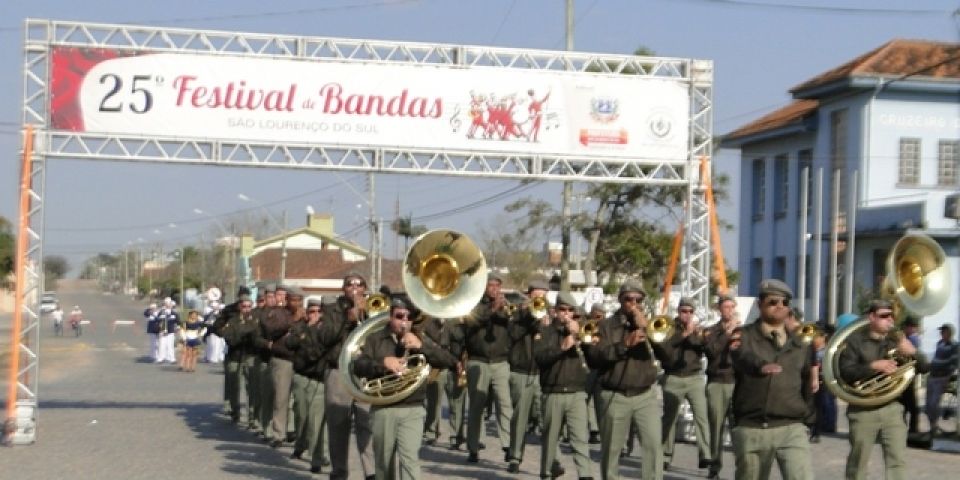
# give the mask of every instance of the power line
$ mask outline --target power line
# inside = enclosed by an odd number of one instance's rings
[[[500,23],[497,28],[490,42],[492,45],[499,36],[502,30],[512,11],[516,5],[517,1],[513,0],[510,5],[506,12],[504,13]]]
[[[363,3],[300,9],[292,10],[278,10],[255,13],[192,17],[184,17],[167,19],[127,20],[119,22],[121,23],[160,24],[185,23],[183,22],[255,19],[267,17],[298,16],[325,12],[342,11],[398,5],[417,2],[421,0],[380,0]],[[0,27],[0,32],[19,32],[22,27]]]
[[[951,15],[954,11],[931,9],[890,9],[834,6],[830,5],[814,5],[790,3],[772,3],[753,0],[684,0],[687,2],[739,8],[761,8],[781,10],[844,14],[853,15],[932,15],[940,16]]]

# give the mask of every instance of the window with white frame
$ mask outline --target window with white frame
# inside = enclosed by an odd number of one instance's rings
[[[759,219],[763,217],[765,210],[765,162],[763,158],[753,160],[752,165],[752,212],[754,219]]]
[[[900,142],[898,176],[898,184],[903,185],[918,185],[920,180],[920,154],[921,140],[918,138],[901,138]]]
[[[960,184],[958,172],[958,160],[960,160],[960,141],[954,140],[941,140],[939,143],[938,160],[938,186],[955,186]]]

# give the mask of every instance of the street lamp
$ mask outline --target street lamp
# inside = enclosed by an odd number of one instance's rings
[[[281,250],[280,283],[284,283],[286,271],[287,251],[287,238],[288,234],[287,229],[287,222],[286,209],[283,212],[283,223],[281,229],[283,237],[282,236]],[[242,201],[255,203],[267,216],[275,224],[279,223],[274,218],[266,209],[263,204],[242,193],[238,193],[236,197]]]

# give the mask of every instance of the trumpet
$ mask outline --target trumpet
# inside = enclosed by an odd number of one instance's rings
[[[673,336],[674,330],[670,316],[664,315],[658,315],[648,322],[646,326],[646,335],[649,340],[654,343],[661,343]]]
[[[797,330],[796,334],[803,344],[811,344],[815,337],[816,337],[822,333],[815,322],[806,322]]]
[[[581,343],[592,344],[599,340],[599,321],[595,319],[587,319],[578,332],[578,338]]]
[[[384,295],[380,293],[372,294],[367,297],[364,302],[364,306],[369,316],[375,316],[388,311],[390,307],[388,298]]]
[[[536,297],[531,299],[529,309],[531,316],[536,319],[542,319],[547,316],[549,308],[549,304],[548,300],[544,297]]]

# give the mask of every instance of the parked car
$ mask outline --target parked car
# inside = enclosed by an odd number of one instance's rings
[[[58,304],[58,300],[54,292],[46,292],[41,296],[40,310],[41,314],[47,314],[51,313],[57,309]]]

